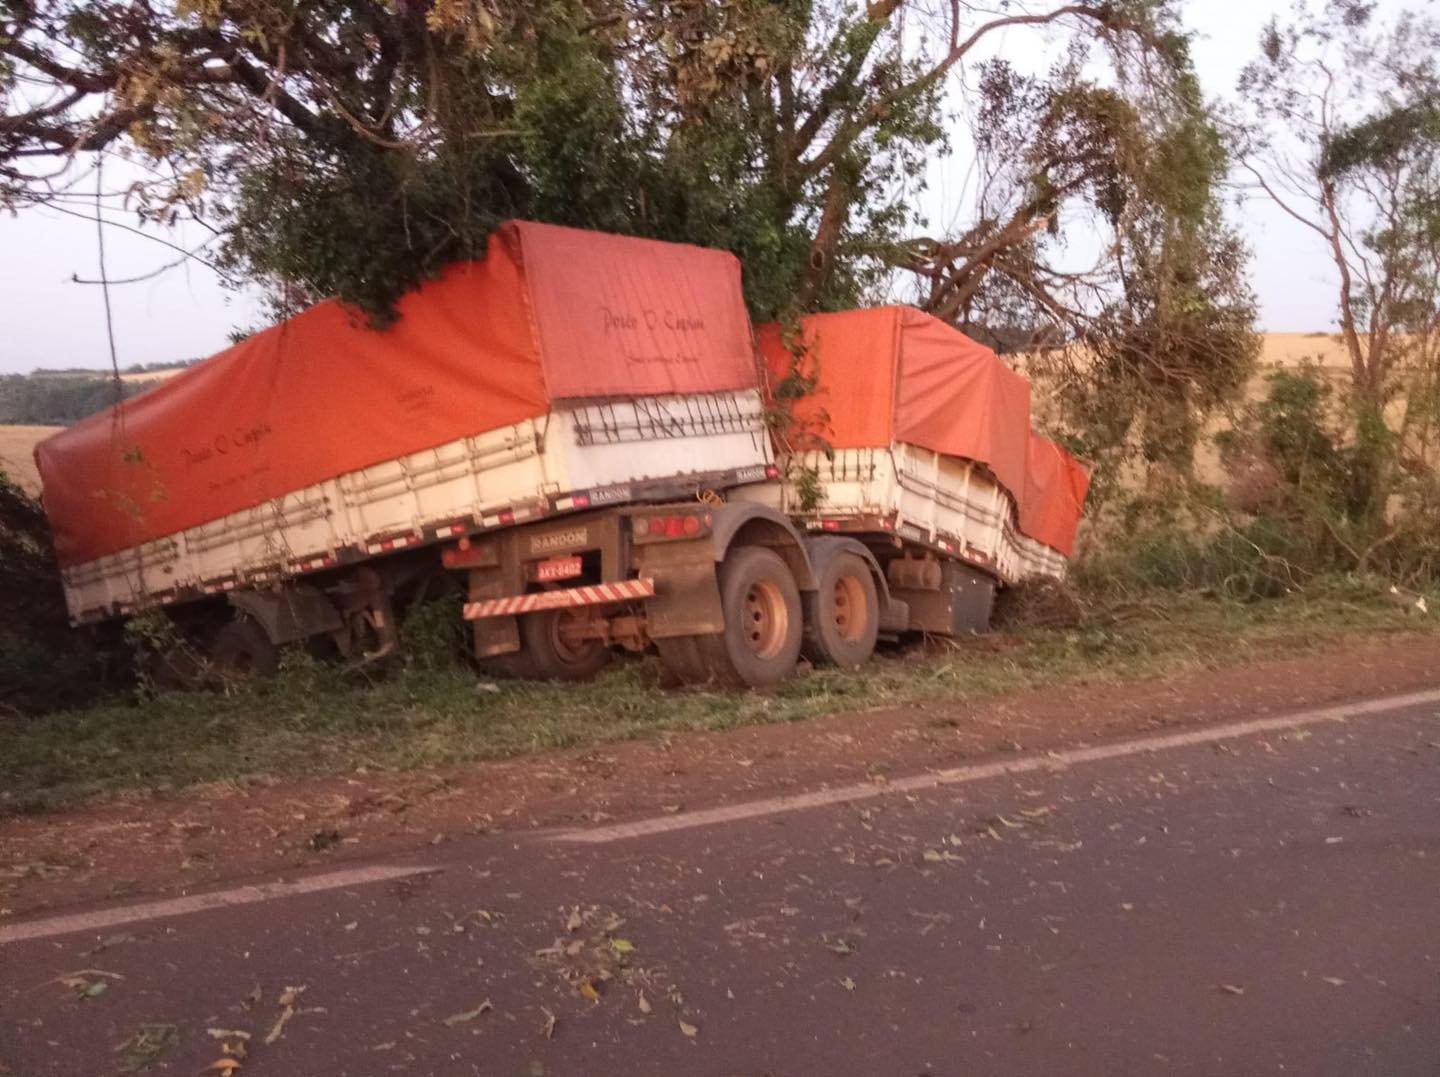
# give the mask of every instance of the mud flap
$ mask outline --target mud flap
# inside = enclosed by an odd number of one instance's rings
[[[655,579],[656,594],[644,603],[647,632],[651,639],[717,634],[725,629],[725,620],[716,573],[716,564],[707,546],[687,543],[675,545],[659,545],[643,548],[639,561],[641,575]]]
[[[941,581],[938,590],[893,588],[893,596],[908,606],[910,629],[936,634],[956,636],[989,632],[996,590],[995,580],[983,572],[951,561],[943,562]]]
[[[277,591],[235,591],[226,596],[230,605],[248,615],[261,626],[272,644],[279,645],[339,631],[344,627],[343,618],[330,598],[312,585],[296,584]]]
[[[513,616],[490,617],[470,622],[473,634],[474,653],[477,659],[489,658],[518,652],[521,646],[517,617]],[[472,570],[469,574],[468,596],[471,602],[504,597],[511,592],[502,573],[498,569],[485,568]]]

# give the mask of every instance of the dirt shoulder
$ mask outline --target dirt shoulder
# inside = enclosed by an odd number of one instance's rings
[[[469,835],[657,814],[939,768],[1002,753],[1044,751],[1162,729],[1198,725],[1432,686],[1440,681],[1440,638],[1392,636],[1379,642],[1335,646],[1300,657],[1254,661],[1236,668],[1129,683],[1073,681],[1061,686],[958,702],[939,701],[715,732],[689,732],[595,748],[547,752],[506,761],[425,767],[403,773],[363,773],[323,780],[218,783],[166,797],[134,799],[0,821],[0,904],[6,917],[127,897],[201,890],[257,876],[409,852]]]

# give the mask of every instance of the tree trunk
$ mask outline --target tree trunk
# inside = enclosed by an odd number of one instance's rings
[[[1386,505],[1393,460],[1392,435],[1384,421],[1384,394],[1373,379],[1367,378],[1354,385],[1354,451],[1350,505],[1351,517],[1369,534],[1380,534],[1386,526]]]

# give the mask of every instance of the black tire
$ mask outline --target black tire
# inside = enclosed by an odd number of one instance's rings
[[[594,678],[609,662],[612,656],[609,647],[599,639],[588,639],[575,643],[566,642],[560,631],[563,620],[574,611],[560,609],[539,611],[521,616],[519,626],[522,648],[518,654],[502,656],[502,660],[514,671],[512,675],[541,680],[583,681]]]
[[[744,545],[732,550],[719,568],[718,583],[727,626],[721,634],[663,639],[656,643],[662,660],[674,675],[687,684],[710,683],[723,686],[763,688],[776,685],[793,673],[800,652],[803,622],[800,594],[788,564],[770,548]]]
[[[695,643],[700,637],[692,636],[668,637],[654,642],[666,675],[662,682],[662,687],[671,688],[704,684],[711,676],[707,663],[702,658]]]
[[[802,652],[812,663],[850,669],[860,667],[873,655],[878,635],[880,614],[877,588],[868,563],[855,552],[838,552],[820,567],[817,591],[804,594],[805,627]]]
[[[196,649],[187,642],[181,642],[172,646],[162,654],[154,655],[147,664],[147,673],[155,687],[164,691],[193,690],[205,686],[209,665]]]
[[[216,633],[210,645],[210,660],[213,671],[223,679],[237,680],[259,675],[273,674],[279,667],[279,651],[260,625],[250,617],[241,617],[222,626]]]
[[[510,653],[485,657],[478,660],[477,667],[483,676],[516,680],[533,680],[541,678],[528,652],[523,649]]]

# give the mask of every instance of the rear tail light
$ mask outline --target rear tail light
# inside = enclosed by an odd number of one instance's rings
[[[708,533],[713,524],[713,516],[709,513],[685,513],[634,517],[633,532],[636,539],[647,540],[689,538]]]

